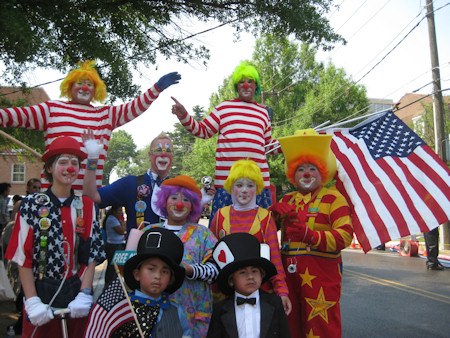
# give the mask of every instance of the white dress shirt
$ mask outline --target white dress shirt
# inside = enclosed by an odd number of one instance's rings
[[[260,338],[260,323],[261,319],[260,300],[259,290],[257,290],[249,296],[244,296],[236,292],[235,291],[234,303],[236,315],[236,321],[238,333],[238,336],[244,338]],[[237,306],[236,301],[237,297],[248,298],[256,298],[256,305],[251,305],[247,303]]]

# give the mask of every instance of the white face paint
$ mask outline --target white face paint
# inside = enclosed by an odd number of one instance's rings
[[[73,102],[81,104],[90,104],[90,101],[94,98],[95,92],[95,86],[90,80],[86,79],[84,80],[79,80],[73,83],[71,88],[72,100]]]
[[[79,161],[77,156],[70,154],[63,154],[53,163],[52,167],[49,171],[52,175],[54,183],[58,183],[66,185],[72,184],[76,179],[79,173],[80,167]]]
[[[232,190],[232,194],[236,202],[241,206],[245,206],[252,202],[256,196],[257,190],[257,186],[255,182],[249,179],[245,178],[240,178],[233,183]]]
[[[297,169],[294,178],[295,182],[296,182],[300,192],[304,193],[308,193],[313,191],[322,185],[322,180],[320,172],[316,166],[310,163],[302,163]]]
[[[152,165],[152,171],[154,172],[162,178],[166,177],[171,166],[173,161],[173,149],[172,142],[168,139],[162,139],[157,142],[158,143],[153,145],[149,152],[149,159]]]

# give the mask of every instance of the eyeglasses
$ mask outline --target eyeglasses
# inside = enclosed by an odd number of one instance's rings
[[[159,147],[155,147],[157,148],[150,148],[150,151],[152,155],[161,154],[164,152],[168,154],[172,154],[173,152],[173,150],[169,147],[165,148]]]

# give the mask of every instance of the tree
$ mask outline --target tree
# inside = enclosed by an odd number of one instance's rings
[[[196,19],[202,22],[210,22],[212,18],[221,24],[228,24],[235,28],[237,35],[241,31],[250,31],[256,36],[261,33],[271,33],[279,35],[293,35],[299,40],[329,49],[335,43],[344,40],[334,32],[325,16],[332,6],[332,0],[280,0],[276,1],[256,0],[237,1],[223,0],[202,1],[160,0],[151,1],[135,0],[100,0],[96,1],[82,0],[78,1],[62,0],[55,2],[40,0],[30,0],[0,1],[0,32],[0,58],[6,69],[3,79],[15,83],[20,82],[21,75],[27,70],[39,67],[68,71],[80,60],[91,59],[99,60],[99,71],[110,92],[110,100],[117,98],[125,100],[135,96],[139,88],[133,84],[131,70],[136,70],[139,63],[145,66],[156,63],[157,57],[172,58],[185,63],[193,59],[206,61],[209,57],[209,51],[202,45],[191,43],[189,39],[197,34],[186,32],[184,22],[190,19]]]
[[[132,136],[122,129],[117,131],[113,132],[109,143],[108,155],[105,162],[103,173],[103,177],[102,184],[105,185],[109,184],[110,177],[112,170],[119,166],[119,167],[124,168],[122,167],[130,166],[132,157],[133,159],[136,155],[136,145],[133,140]]]

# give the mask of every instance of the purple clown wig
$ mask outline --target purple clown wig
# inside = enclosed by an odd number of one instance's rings
[[[202,211],[201,202],[201,195],[189,189],[185,188],[181,186],[170,185],[166,185],[162,184],[160,190],[157,194],[157,198],[156,207],[160,210],[163,217],[167,218],[168,216],[166,205],[167,200],[170,196],[180,192],[187,198],[190,200],[192,207],[191,211],[187,218],[187,221],[192,222],[196,222],[200,216]]]

